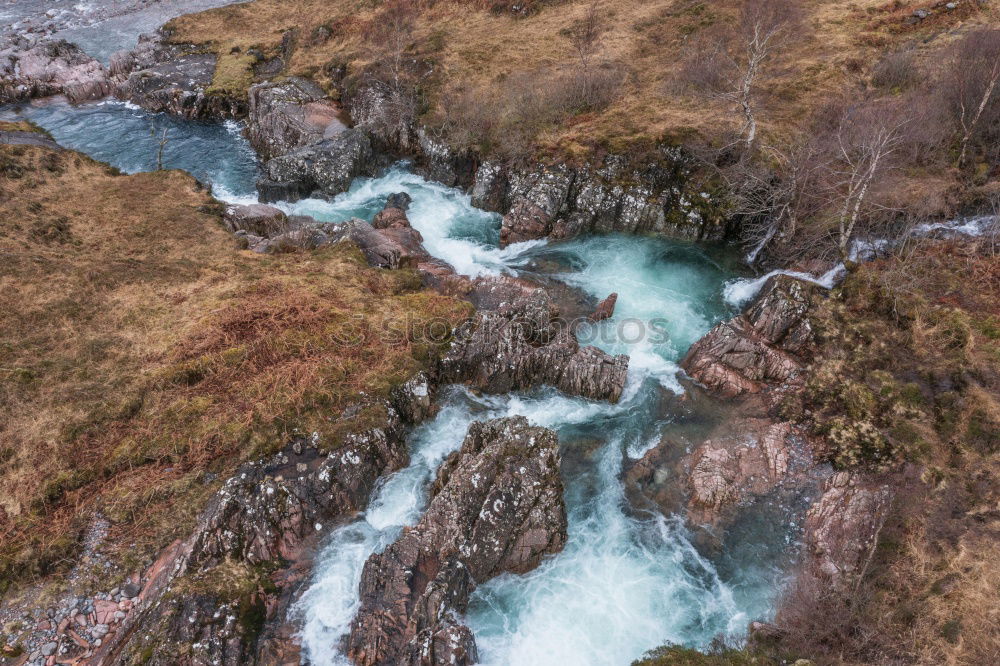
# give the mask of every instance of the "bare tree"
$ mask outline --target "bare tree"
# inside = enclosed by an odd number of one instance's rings
[[[832,169],[832,194],[837,204],[837,248],[841,258],[849,269],[854,265],[851,255],[852,242],[861,220],[871,213],[870,199],[874,189],[885,174],[895,166],[893,158],[904,142],[903,128],[908,122],[897,107],[885,105],[866,105],[847,110],[841,118],[835,136],[837,160]]]
[[[416,94],[415,68],[408,51],[412,43],[417,16],[417,7],[414,0],[390,0],[385,3],[377,21],[373,25],[368,41],[373,47],[371,55],[374,66],[366,75],[374,88],[380,91],[382,98],[381,105],[382,119],[390,133],[410,124],[416,112],[417,103]]]
[[[714,32],[697,41],[691,50],[682,75],[700,91],[734,104],[743,119],[740,133],[743,143],[748,149],[753,147],[758,133],[757,106],[756,101],[759,85],[768,63],[795,33],[795,27],[799,22],[799,12],[791,0],[745,0],[736,27],[730,30]]]
[[[591,59],[599,45],[601,36],[605,28],[602,14],[600,10],[600,3],[595,0],[589,7],[583,19],[568,30],[568,36],[579,59],[584,72],[589,71]]]
[[[157,139],[156,127],[150,126],[150,135],[158,145],[156,156],[156,171],[163,170],[163,155],[165,147],[169,140],[167,128],[163,128],[162,132],[159,138]]]
[[[971,32],[964,37],[958,45],[945,77],[945,86],[955,110],[961,133],[959,149],[958,166],[963,168],[967,158],[971,139],[985,120],[991,116],[991,107],[1000,106],[1000,37],[1000,29],[985,29]]]

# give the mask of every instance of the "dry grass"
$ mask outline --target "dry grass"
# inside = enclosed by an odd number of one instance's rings
[[[0,311],[0,509],[0,580],[45,574],[70,553],[89,515],[99,509],[114,522],[115,544],[155,547],[184,531],[214,487],[204,474],[226,475],[240,461],[280,447],[295,432],[317,432],[327,448],[338,446],[336,413],[357,391],[383,392],[423,366],[436,348],[410,334],[386,342],[374,334],[396,319],[419,323],[439,316],[452,323],[466,314],[466,305],[421,290],[418,277],[408,272],[383,272],[367,268],[360,254],[345,247],[268,257],[238,251],[219,221],[220,207],[183,172],[160,172],[123,176],[76,153],[0,145]]]
[[[871,419],[888,441],[879,460],[837,453],[846,444],[831,442],[830,456],[844,464],[891,471],[898,493],[893,514],[883,532],[870,571],[850,599],[825,598],[807,590],[783,611],[791,634],[782,643],[783,657],[810,657],[821,663],[995,664],[1000,657],[1000,523],[1000,260],[986,240],[977,245],[929,241],[898,257],[868,265],[849,278],[839,296],[822,305],[817,322],[824,342],[810,382],[824,383],[822,367],[837,366],[826,387],[807,395],[806,420],[820,427],[838,417],[850,423]]]
[[[624,151],[640,150],[663,138],[684,138],[696,132],[711,137],[733,127],[730,111],[688,92],[672,90],[686,43],[706,28],[734,20],[739,1],[651,0],[628,3],[602,2],[603,30],[593,61],[618,64],[628,70],[627,84],[616,102],[600,113],[590,113],[548,129],[537,137],[537,151],[554,156],[571,157],[589,154],[596,148]],[[912,46],[917,63],[933,65],[940,48],[969,26],[996,21],[994,10],[979,10],[973,2],[961,3],[959,10],[938,13],[924,22],[910,26],[905,19],[920,5],[880,0],[836,1],[807,0],[799,4],[805,16],[804,28],[774,63],[767,111],[763,115],[763,131],[778,139],[802,129],[811,112],[848,91],[865,86],[869,74],[885,52]],[[430,112],[435,112],[455,87],[488,89],[502,86],[509,77],[523,72],[548,71],[553,76],[576,65],[577,57],[567,32],[582,20],[592,3],[585,0],[544,5],[527,18],[485,10],[482,4],[441,0],[419,2],[419,19],[408,54],[434,64],[434,77],[422,82]],[[329,63],[347,64],[356,70],[368,64],[376,46],[365,41],[378,17],[377,4],[360,0],[258,0],[176,19],[170,24],[178,41],[212,44],[221,54],[254,46],[274,53],[287,29],[297,28],[297,45],[289,64],[289,73],[308,75],[323,81]],[[332,35],[326,40],[312,39],[319,26],[325,26]]]

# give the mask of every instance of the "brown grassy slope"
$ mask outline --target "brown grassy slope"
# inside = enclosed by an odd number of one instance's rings
[[[790,641],[809,656],[852,663],[993,664],[1000,656],[1000,638],[995,631],[1000,621],[1000,246],[994,238],[974,243],[929,242],[895,258],[864,266],[821,309],[817,322],[823,347],[808,383],[804,405],[790,409],[827,441],[829,457],[839,466],[883,470],[896,469],[900,463],[915,463],[920,476],[900,485],[893,516],[883,532],[872,568],[848,606],[837,600],[809,600]]]
[[[706,28],[734,21],[740,4],[737,0],[649,0],[645,2],[600,2],[603,31],[594,61],[621,65],[627,73],[621,97],[605,110],[550,129],[538,138],[540,148],[561,157],[585,154],[596,147],[627,151],[667,136],[684,136],[693,131],[713,135],[735,123],[730,110],[687,92],[671,89],[686,44]],[[762,117],[764,129],[777,137],[803,128],[811,112],[863,82],[883,54],[903,47],[914,48],[930,66],[957,31],[998,20],[994,12],[970,2],[913,26],[905,21],[922,4],[879,0],[805,0],[797,4],[803,13],[802,28],[770,67],[775,78],[768,84],[770,103]],[[422,8],[407,54],[431,61],[435,74],[423,83],[432,112],[454,86],[496,88],[520,72],[543,70],[553,73],[577,66],[577,56],[566,32],[581,21],[592,3],[586,0],[545,4],[535,14],[523,18],[488,11],[479,3],[441,1],[416,3]],[[357,69],[369,63],[379,45],[371,43],[372,26],[379,20],[378,4],[357,0],[258,0],[174,19],[169,25],[178,41],[209,44],[226,57],[255,45],[274,53],[287,30],[298,29],[288,73],[324,78],[324,69],[330,62],[347,63]],[[329,29],[333,36],[325,41],[313,38],[320,25]]]
[[[338,409],[360,390],[379,393],[423,367],[434,347],[406,334],[385,343],[372,334],[395,319],[418,323],[439,316],[453,323],[466,312],[466,305],[423,291],[414,273],[370,270],[357,252],[346,248],[265,257],[239,251],[219,220],[219,205],[186,174],[174,171],[123,176],[77,153],[0,145],[0,425],[0,584],[45,573],[69,554],[93,510],[100,510],[114,523],[113,544],[139,544],[131,555],[139,557],[185,530],[214,486],[206,472],[224,476],[240,461],[280,447],[294,432],[317,433],[326,447],[338,446]],[[360,339],[358,344],[340,345],[337,340]]]

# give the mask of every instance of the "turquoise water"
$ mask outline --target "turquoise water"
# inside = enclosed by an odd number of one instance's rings
[[[466,620],[476,635],[484,663],[516,666],[625,664],[667,641],[702,647],[718,635],[740,636],[752,618],[768,616],[786,561],[788,528],[782,516],[763,527],[749,529],[721,555],[708,559],[695,548],[680,518],[636,509],[628,500],[622,480],[622,468],[674,429],[685,427],[676,397],[683,392],[676,365],[691,343],[732,312],[724,297],[725,287],[736,275],[733,253],[646,237],[615,235],[583,238],[563,243],[529,242],[498,250],[499,216],[472,208],[468,194],[426,181],[399,164],[378,178],[357,180],[349,191],[331,201],[308,200],[280,205],[289,212],[309,214],[321,220],[370,219],[391,192],[406,191],[414,198],[408,213],[429,251],[468,275],[519,273],[564,282],[594,300],[616,291],[619,296],[614,318],[578,330],[582,341],[630,357],[627,385],[619,405],[568,397],[550,389],[499,396],[477,396],[457,386],[446,390],[439,415],[411,433],[412,464],[381,484],[361,519],[333,531],[317,561],[312,582],[297,606],[305,652],[313,664],[346,664],[337,647],[357,608],[357,583],[366,558],[393,541],[403,527],[417,521],[427,501],[427,487],[440,461],[459,446],[473,420],[519,414],[560,433],[570,533],[566,548],[527,575],[499,577],[476,590]],[[78,106],[50,103],[2,109],[0,118],[21,114],[48,129],[62,143],[130,172],[154,168],[156,143],[148,127],[168,128],[170,139],[164,152],[165,167],[186,169],[211,184],[217,195],[231,201],[255,201],[256,160],[236,126],[194,123],[147,112],[117,102]],[[765,537],[770,547],[758,547]]]
[[[212,184],[214,193],[221,198],[253,195],[258,171],[257,157],[241,133],[241,126],[235,122],[209,123],[189,121],[163,113],[153,114],[132,104],[111,100],[100,101],[73,106],[56,98],[29,103],[0,107],[0,120],[27,119],[46,129],[62,145],[108,163],[127,173],[155,170],[157,163],[157,155],[163,131],[168,133],[163,152],[163,168],[186,170],[200,180]]]

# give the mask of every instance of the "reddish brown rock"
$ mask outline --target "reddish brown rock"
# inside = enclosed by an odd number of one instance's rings
[[[611,293],[610,295],[600,302],[593,313],[589,317],[592,322],[599,322],[611,318],[613,315],[618,295],[617,293]]]
[[[430,505],[421,520],[381,553],[372,555],[365,565],[360,583],[361,607],[352,625],[348,643],[349,656],[360,665],[474,664],[478,657],[471,632],[460,624],[457,615],[465,611],[469,596],[477,585],[503,572],[523,573],[535,568],[546,554],[560,551],[566,540],[566,520],[557,441],[553,431],[529,425],[522,416],[472,424],[460,451],[450,456],[439,471]]]
[[[808,353],[813,337],[808,311],[819,287],[785,275],[779,275],[768,281],[757,298],[745,312],[730,320],[719,324],[691,347],[680,366],[694,379],[724,398],[731,398],[742,394],[758,392],[766,386],[787,382],[802,370],[802,358]]]
[[[889,510],[892,494],[890,487],[858,472],[838,472],[826,482],[822,495],[808,511],[804,526],[804,540],[806,547],[804,577],[813,579],[819,586],[843,590],[862,574],[868,563]]]
[[[724,509],[745,502],[749,497],[766,494],[788,476],[792,454],[788,439],[792,431],[791,423],[771,423],[765,420],[753,419],[745,422],[744,434],[727,439],[707,440],[690,455],[686,463],[691,472],[688,478],[690,494],[689,513],[695,522],[716,523]]]

